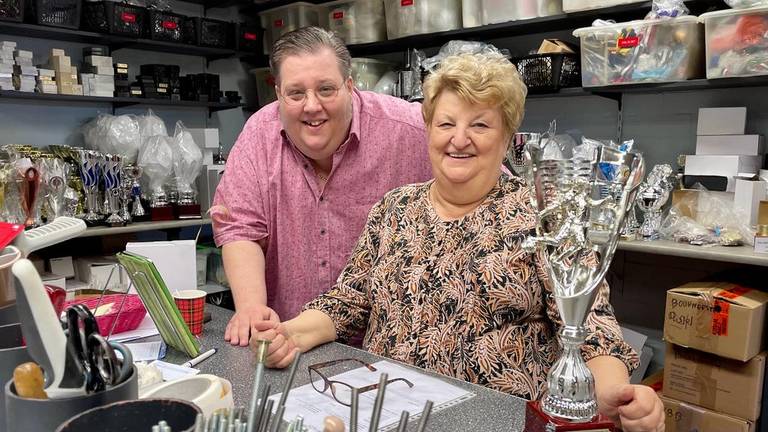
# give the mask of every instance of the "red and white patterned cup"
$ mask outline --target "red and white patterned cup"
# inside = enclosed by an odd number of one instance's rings
[[[176,304],[181,314],[184,321],[188,326],[193,335],[199,335],[203,332],[204,309],[206,292],[201,290],[182,290],[174,293],[173,296]]]

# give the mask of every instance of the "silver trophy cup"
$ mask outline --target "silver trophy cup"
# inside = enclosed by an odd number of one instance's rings
[[[644,240],[655,240],[659,238],[659,231],[662,221],[662,209],[668,200],[671,193],[674,187],[673,172],[671,166],[665,164],[654,166],[646,180],[640,187],[637,195],[636,202],[637,207],[643,212],[644,216],[643,222],[638,231],[640,236]]]
[[[544,159],[543,148],[533,145],[527,147],[526,154],[531,165],[529,181],[532,186],[532,195],[537,215],[536,236],[528,238],[525,243],[526,250],[540,252],[552,286],[553,293],[563,325],[559,335],[563,351],[550,370],[547,379],[547,389],[541,400],[541,410],[549,416],[572,422],[590,422],[597,415],[598,409],[595,396],[594,379],[580,353],[580,348],[586,337],[585,320],[594,302],[599,286],[608,269],[620,237],[620,232],[644,173],[644,162],[640,154],[623,152],[611,146],[598,146],[592,158]]]

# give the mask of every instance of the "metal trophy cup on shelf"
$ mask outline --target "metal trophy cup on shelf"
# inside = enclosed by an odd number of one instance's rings
[[[659,239],[659,231],[662,221],[662,208],[669,198],[670,194],[674,187],[673,178],[673,171],[670,165],[666,164],[661,164],[653,167],[646,180],[640,187],[636,199],[636,204],[644,214],[643,222],[638,231],[640,238],[647,241]]]
[[[613,423],[598,414],[593,377],[579,351],[586,337],[585,321],[597,294],[597,288],[605,276],[615,251],[627,212],[635,198],[636,189],[642,180],[644,172],[644,163],[641,154],[625,153],[616,148],[604,145],[597,147],[591,158],[543,159],[543,148],[535,145],[527,146],[526,154],[530,162],[529,184],[532,188],[532,197],[537,214],[536,236],[528,238],[524,245],[527,250],[541,252],[561,319],[563,323],[559,336],[563,352],[550,369],[547,379],[547,389],[541,400],[528,402],[526,410],[526,431],[614,431]]]
[[[80,172],[86,199],[86,213],[81,217],[87,224],[92,226],[100,223],[103,220],[99,213],[100,209],[98,197],[99,163],[99,153],[91,150],[79,150],[79,156]]]
[[[105,189],[105,213],[110,213],[106,220],[107,224],[114,227],[125,225],[126,221],[120,216],[121,208],[120,202],[122,163],[122,156],[115,154],[106,154],[105,159],[103,174]]]

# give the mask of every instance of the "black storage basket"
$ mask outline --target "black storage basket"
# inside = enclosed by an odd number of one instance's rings
[[[183,21],[183,31],[182,42],[192,45],[197,45],[197,40],[196,17],[185,17]]]
[[[219,48],[228,48],[232,46],[232,25],[227,22],[198,17],[194,18],[195,26],[196,41],[197,45],[201,46]]]
[[[121,2],[106,1],[86,1],[83,6],[83,28],[92,31],[137,38],[141,38],[144,34],[147,20],[147,13],[146,8]]]
[[[28,9],[30,16],[36,24],[50,26],[78,29],[80,25],[81,9],[81,0],[30,0],[26,3],[29,5]]]
[[[0,20],[7,21],[12,21],[19,22],[23,21],[24,15],[24,0],[0,0]]]
[[[553,53],[551,54],[535,54],[512,59],[528,89],[528,93],[542,93],[555,92],[564,87],[581,86],[581,73],[577,55],[568,53]]]
[[[247,25],[240,22],[237,26],[237,30],[235,36],[235,48],[239,51],[263,54],[263,30],[258,26]]]
[[[184,23],[187,18],[185,16],[169,12],[161,11],[154,9],[148,9],[148,35],[150,39],[160,41],[177,42],[181,43],[185,41],[184,27]]]

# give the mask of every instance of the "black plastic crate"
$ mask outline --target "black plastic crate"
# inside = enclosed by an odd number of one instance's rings
[[[183,15],[152,9],[148,9],[148,35],[150,39],[154,40],[184,43],[184,22],[187,18]]]
[[[23,21],[24,15],[24,0],[0,0],[0,20],[7,21],[12,21],[19,22]]]
[[[193,19],[195,26],[196,44],[200,46],[220,48],[228,48],[233,45],[232,36],[232,26],[229,22],[215,20],[204,18],[195,17]]]
[[[183,38],[182,42],[192,45],[197,45],[197,35],[196,22],[195,17],[185,17],[183,24]]]
[[[80,25],[81,11],[81,0],[31,0],[27,2],[29,15],[32,20],[37,24],[42,25],[78,29]]]
[[[139,38],[143,36],[147,20],[147,12],[146,8],[122,2],[120,3],[106,0],[104,1],[85,1],[83,7],[83,28],[88,30],[117,35]]]
[[[238,23],[235,38],[235,48],[239,51],[258,53],[263,53],[263,29],[258,26],[246,25],[242,23]]]
[[[539,93],[556,92],[559,88],[581,86],[581,73],[577,54],[553,53],[551,54],[535,54],[512,59],[528,89],[528,93]]]

